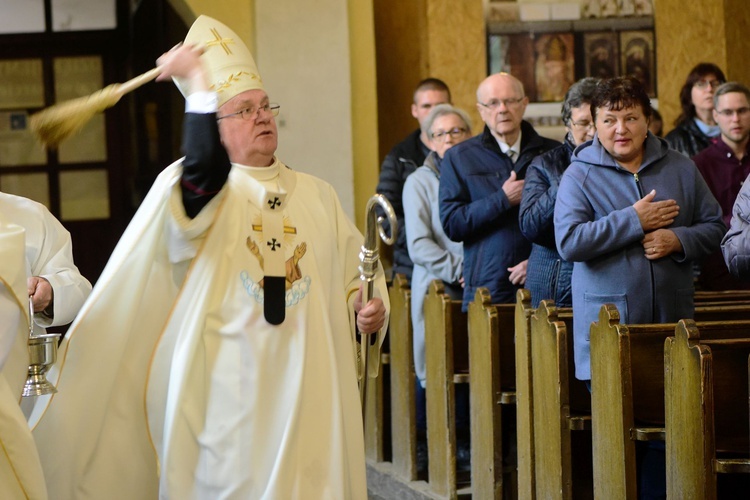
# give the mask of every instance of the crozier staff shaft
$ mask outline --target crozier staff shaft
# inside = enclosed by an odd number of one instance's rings
[[[364,306],[372,297],[375,276],[378,268],[379,256],[379,238],[389,246],[395,242],[398,229],[398,222],[392,206],[382,194],[375,194],[368,201],[366,208],[365,239],[359,255],[360,259],[360,264],[359,268],[361,281],[365,284],[362,295],[362,305]],[[362,374],[360,385],[360,396],[364,420],[367,397],[368,373],[368,362],[370,339],[370,335],[360,335],[360,354]],[[383,209],[390,225],[390,237],[386,232],[383,222],[385,218],[377,216],[376,209],[377,204]]]

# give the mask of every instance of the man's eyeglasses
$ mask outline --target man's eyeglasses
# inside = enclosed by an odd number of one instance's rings
[[[493,111],[497,110],[502,104],[507,108],[513,108],[520,104],[523,100],[523,98],[509,98],[507,99],[494,99],[486,103],[477,102],[482,106]]]
[[[738,117],[742,117],[747,116],[750,112],[750,108],[746,107],[743,107],[738,109],[731,109],[717,110],[717,113],[723,117],[730,118],[737,114]]]
[[[570,125],[574,128],[578,130],[590,130],[595,128],[595,124],[594,122],[584,121],[577,122],[573,121],[570,121]]]
[[[447,140],[448,136],[454,139],[460,137],[464,135],[468,132],[468,129],[460,127],[457,127],[450,130],[444,131],[439,131],[432,134],[432,138],[437,141],[442,142]]]
[[[228,117],[238,116],[247,121],[254,120],[259,116],[261,112],[266,113],[270,112],[274,117],[279,115],[280,104],[268,103],[257,108],[251,107],[242,109],[236,112],[217,117],[217,121]]]
[[[706,80],[702,79],[698,80],[694,83],[694,86],[700,89],[706,89],[710,86],[714,90],[720,86],[723,82],[716,80]]]

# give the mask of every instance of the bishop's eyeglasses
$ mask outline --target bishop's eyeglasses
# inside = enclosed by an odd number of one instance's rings
[[[259,107],[251,107],[242,109],[236,112],[217,117],[217,121],[226,118],[237,116],[241,117],[244,120],[248,121],[257,119],[261,112],[266,113],[270,112],[273,117],[278,116],[280,109],[280,105],[275,103],[267,103]]]

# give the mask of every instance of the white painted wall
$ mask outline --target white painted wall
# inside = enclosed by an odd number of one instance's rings
[[[270,99],[281,104],[281,112],[277,119],[279,138],[278,157],[293,169],[315,175],[332,184],[338,193],[345,211],[352,217],[354,213],[351,88],[349,38],[346,0],[289,1],[285,0],[255,0],[256,38],[256,61]]]

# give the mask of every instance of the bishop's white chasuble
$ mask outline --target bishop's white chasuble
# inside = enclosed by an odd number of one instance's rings
[[[46,405],[39,403],[32,418],[48,485],[57,498],[253,498],[366,498],[364,447],[358,394],[351,301],[359,285],[357,266],[362,237],[345,215],[331,186],[313,177],[293,172],[277,161],[270,167],[259,169],[234,165],[224,190],[193,220],[185,217],[175,181],[179,179],[179,165],[172,166],[162,174],[120,242],[83,312],[72,328],[54,377],[59,377],[59,393]],[[269,310],[264,286],[271,277],[282,283]],[[381,273],[376,285],[387,306],[387,295]],[[61,450],[75,450],[71,460],[60,460]]]

